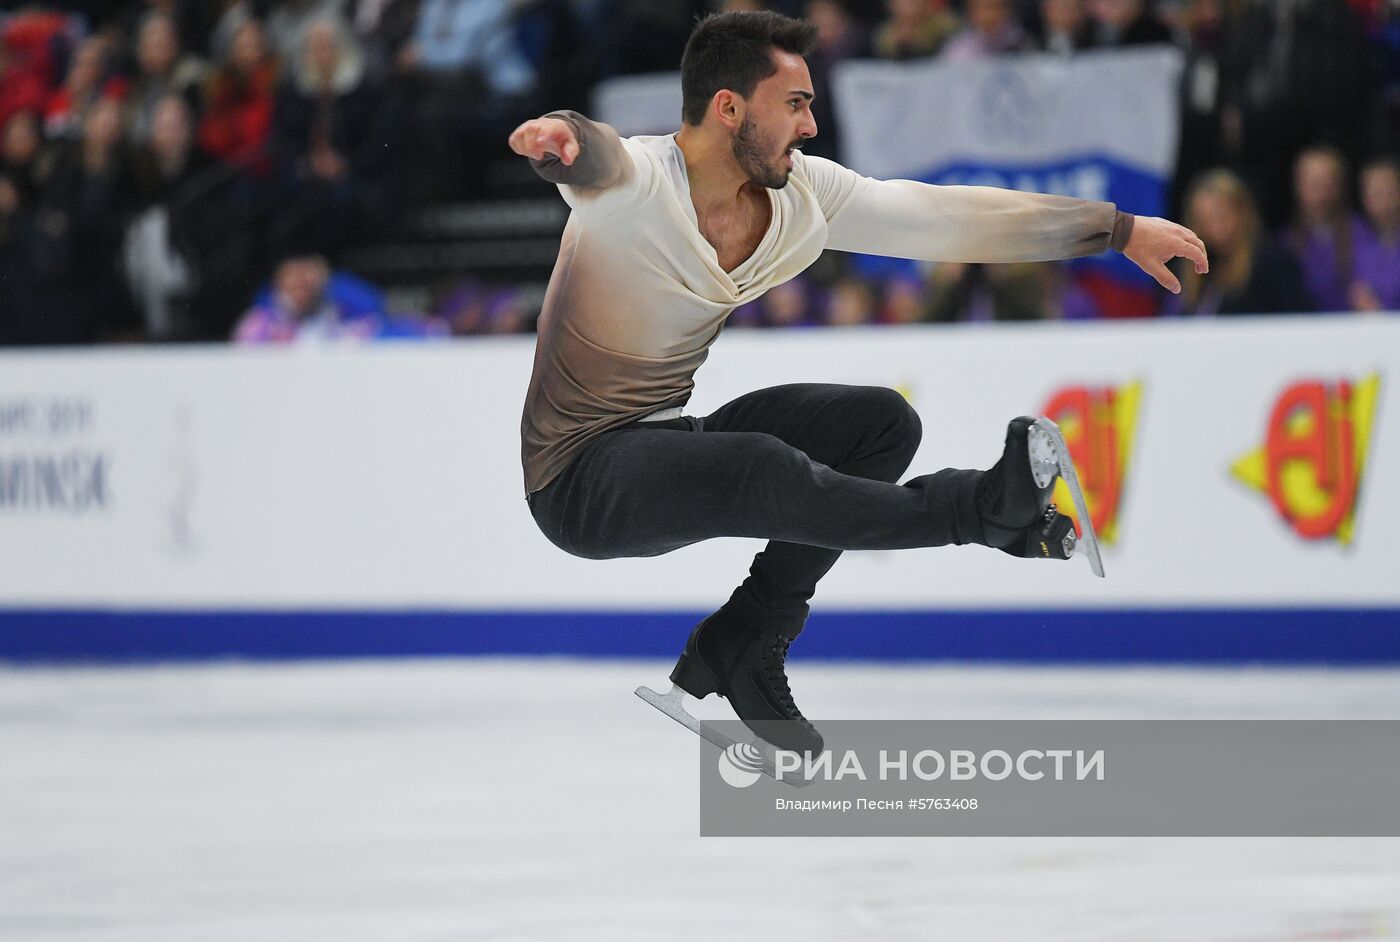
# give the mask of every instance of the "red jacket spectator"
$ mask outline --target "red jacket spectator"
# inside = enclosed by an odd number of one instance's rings
[[[106,44],[102,38],[94,37],[83,42],[75,51],[63,84],[49,95],[44,107],[45,136],[52,138],[80,136],[86,114],[98,100],[122,101],[130,85],[124,77],[108,74]]]
[[[209,155],[222,161],[242,166],[258,176],[266,176],[273,166],[267,151],[274,117],[277,86],[277,68],[267,51],[262,25],[251,19],[239,27],[232,42],[228,59],[216,70],[207,87],[204,116],[200,123],[198,137],[201,148]]]
[[[37,12],[23,12],[6,20],[0,39],[0,127],[15,113],[22,111],[41,112],[55,80],[54,44],[67,25],[63,15]]]

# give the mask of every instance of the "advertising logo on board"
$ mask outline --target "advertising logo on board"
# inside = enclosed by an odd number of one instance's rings
[[[1279,517],[1300,537],[1310,540],[1334,539],[1345,546],[1355,538],[1357,498],[1371,443],[1370,438],[1380,390],[1380,375],[1374,373],[1358,381],[1343,379],[1331,382],[1309,379],[1288,385],[1274,401],[1261,445],[1235,461],[1230,470],[1236,478],[1268,497]]]
[[[1050,396],[1041,413],[1060,426],[1077,470],[1097,535],[1104,544],[1112,544],[1118,541],[1119,516],[1142,394],[1142,384],[1136,381],[1116,386],[1075,385],[1061,388]],[[1063,512],[1074,518],[1073,505],[1066,485],[1062,480],[1057,483],[1053,499]],[[1082,530],[1079,520],[1075,520],[1077,532]]]

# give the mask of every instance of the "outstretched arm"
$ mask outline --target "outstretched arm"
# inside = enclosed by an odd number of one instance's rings
[[[1134,216],[1116,210],[1113,204],[979,186],[935,186],[907,180],[880,181],[864,177],[838,165],[818,158],[804,158],[809,177],[828,215],[828,246],[833,249],[939,261],[996,263],[1053,260],[1096,254],[1111,248],[1121,251],[1170,291],[1180,291],[1180,284],[1164,264],[1176,256],[1188,257],[1202,274],[1208,265],[1204,244],[1191,230],[1162,219]]]
[[[606,189],[622,180],[631,162],[616,131],[608,125],[593,121],[574,111],[557,111],[543,117],[524,122],[510,135],[509,142],[514,153],[528,157],[537,173],[547,181],[585,190]]]

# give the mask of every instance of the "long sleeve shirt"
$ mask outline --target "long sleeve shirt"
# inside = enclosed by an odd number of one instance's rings
[[[984,187],[934,186],[906,180],[878,181],[828,160],[795,152],[787,186],[768,190],[772,221],[753,254],[730,272],[721,268],[715,250],[701,234],[691,197],[684,157],[673,135],[620,139],[613,129],[571,112],[553,113],[573,126],[581,148],[572,166],[551,157],[535,162],[537,173],[556,184],[572,210],[539,318],[537,348],[522,421],[522,454],[527,494],[547,486],[598,435],[662,409],[685,405],[693,389],[693,378],[730,312],[807,269],[826,248],[923,260],[988,263],[1050,260],[1094,254],[1125,244],[1133,219],[1110,204]]]

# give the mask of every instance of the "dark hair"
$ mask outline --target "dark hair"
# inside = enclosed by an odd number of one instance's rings
[[[681,63],[684,123],[694,126],[701,125],[712,97],[721,89],[729,89],[746,98],[752,95],[757,85],[778,70],[772,60],[772,48],[805,56],[815,44],[816,29],[813,24],[769,11],[710,14],[699,22],[689,38]]]
[[[1386,169],[1391,171],[1400,177],[1400,156],[1394,156],[1384,154],[1370,158],[1364,163],[1360,171],[1363,173],[1376,169]]]

